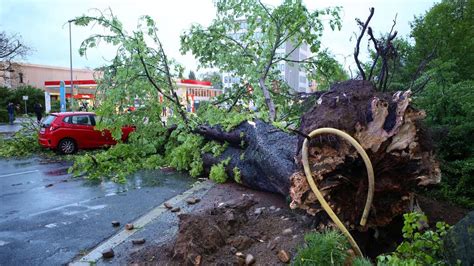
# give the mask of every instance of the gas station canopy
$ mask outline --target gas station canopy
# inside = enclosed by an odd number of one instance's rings
[[[97,84],[94,80],[73,80],[73,99],[91,99],[95,98],[95,95]],[[60,80],[55,81],[44,81],[45,91],[52,95],[59,95]],[[71,98],[70,88],[71,88],[71,80],[65,80],[64,82],[66,90],[66,98]]]

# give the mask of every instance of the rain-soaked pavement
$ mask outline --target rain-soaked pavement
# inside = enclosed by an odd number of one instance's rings
[[[66,173],[70,163],[37,158],[21,160],[0,160],[0,265],[57,265],[70,262],[74,257],[80,256],[121,229],[126,223],[131,222],[161,203],[190,188],[193,180],[182,174],[153,171],[140,173],[129,179],[128,184],[120,185],[110,182],[95,183],[73,178]],[[113,220],[121,221],[121,227],[115,228],[110,225]]]

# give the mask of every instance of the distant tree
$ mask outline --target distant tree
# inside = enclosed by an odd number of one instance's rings
[[[327,21],[331,29],[340,28],[339,8],[329,8],[311,11],[307,9],[301,0],[287,0],[277,7],[267,5],[258,0],[218,0],[214,2],[217,10],[217,16],[209,27],[194,25],[181,36],[181,50],[184,54],[190,50],[204,67],[217,67],[222,70],[234,73],[247,82],[250,87],[259,88],[254,95],[258,108],[268,110],[268,118],[272,121],[277,120],[277,115],[274,98],[283,95],[271,89],[280,75],[276,75],[278,62],[285,62],[303,65],[314,61],[313,57],[296,60],[291,57],[292,53],[302,44],[308,44],[312,53],[317,53],[320,48],[320,39],[324,26],[322,21]],[[288,42],[292,42],[294,48],[287,53],[277,53],[277,49]]]
[[[191,70],[188,75],[188,78],[192,80],[196,80],[196,76],[194,72],[194,71]]]
[[[13,60],[20,59],[24,58],[27,54],[30,48],[25,45],[21,40],[20,36],[15,34],[9,35],[4,31],[0,33],[0,77],[6,80],[10,76],[6,73],[13,71],[12,64]]]
[[[28,96],[28,100],[26,101],[28,113],[34,113],[34,105],[39,102],[44,108],[45,103],[44,91],[38,88],[28,85],[26,86],[19,87],[11,91],[13,92],[9,100],[9,101],[19,105],[20,109],[19,112],[24,114],[25,110],[25,101],[23,100],[23,96]]]
[[[411,36],[416,40],[413,49],[407,58],[407,68],[414,78],[408,80],[407,87],[417,88],[421,84],[425,84],[424,89],[419,91],[415,103],[427,112],[427,117],[426,121],[436,141],[437,155],[442,162],[441,169],[443,175],[441,187],[435,194],[470,208],[474,208],[474,189],[472,185],[474,181],[474,142],[470,141],[474,133],[474,70],[473,66],[474,58],[474,29],[473,25],[474,9],[474,0],[445,0],[436,4],[422,16],[416,18],[412,25],[412,31]]]
[[[210,81],[215,89],[221,89],[223,88],[222,77],[220,73],[218,72],[213,71],[211,72],[207,72],[201,75],[201,79],[204,81]]]
[[[315,59],[314,63],[308,65],[308,79],[316,81],[318,90],[327,90],[333,84],[337,82],[345,81],[350,77],[343,67],[334,57],[329,51],[325,50],[321,51]]]
[[[5,107],[8,103],[8,99],[12,93],[10,89],[6,87],[0,86],[0,109],[4,109],[4,105]]]
[[[468,0],[445,0],[435,5],[423,16],[417,17],[412,24],[412,34],[416,44],[414,48],[415,55],[413,59],[418,62],[422,61],[426,58],[432,58],[433,63],[426,68],[431,70],[442,63],[451,62],[458,74],[452,82],[456,82],[464,80],[474,79],[474,68],[471,66],[474,61],[474,42],[473,38],[474,34],[473,20],[474,16],[474,1]]]
[[[6,87],[0,87],[0,108],[4,109],[6,105],[10,102],[14,103],[15,105],[19,105],[18,113],[24,113],[25,111],[24,106],[25,108],[25,103],[22,96],[28,96],[27,105],[27,109],[29,113],[33,113],[35,104],[39,103],[43,106],[45,105],[44,100],[44,91],[38,88],[33,87],[28,85],[29,86],[21,86],[13,90]]]

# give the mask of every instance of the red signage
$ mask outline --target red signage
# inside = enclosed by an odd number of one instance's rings
[[[76,85],[95,85],[97,84],[95,80],[73,80],[73,84]],[[45,81],[45,86],[58,86],[60,85],[60,81]],[[65,80],[65,85],[70,85],[71,83],[71,81],[69,80]]]
[[[208,86],[212,86],[212,83],[209,81],[202,81],[187,79],[183,79],[182,78],[181,83],[185,84],[200,85]]]
[[[77,94],[72,97],[75,99],[91,99],[95,98],[95,95],[93,94]],[[71,94],[70,93],[66,93],[66,98],[71,98]]]

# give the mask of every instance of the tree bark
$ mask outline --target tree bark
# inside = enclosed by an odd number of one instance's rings
[[[368,227],[384,226],[390,223],[393,218],[407,211],[413,194],[417,187],[440,183],[440,172],[438,163],[433,155],[430,138],[419,122],[425,117],[425,113],[410,106],[410,92],[382,93],[375,92],[373,84],[367,81],[357,81],[353,80],[334,85],[329,92],[322,94],[314,106],[302,116],[299,136],[286,133],[262,121],[244,122],[231,132],[217,136],[215,131],[202,131],[203,136],[208,132],[212,132],[211,138],[223,141],[228,135],[231,142],[236,143],[236,136],[246,144],[242,146],[230,145],[217,159],[208,153],[203,156],[204,166],[207,171],[215,164],[230,157],[226,170],[229,176],[234,177],[233,170],[236,166],[240,172],[240,181],[243,185],[260,190],[268,191],[291,197],[290,207],[305,210],[308,214],[315,215],[322,213],[322,209],[306,180],[301,163],[301,146],[304,139],[312,130],[323,127],[333,127],[344,131],[352,136],[364,147],[372,162],[375,173],[375,194],[368,221]],[[368,229],[358,227],[367,195],[367,175],[364,164],[354,148],[344,141],[329,135],[310,140],[309,157],[312,174],[319,188],[334,211],[349,228],[363,230]]]

